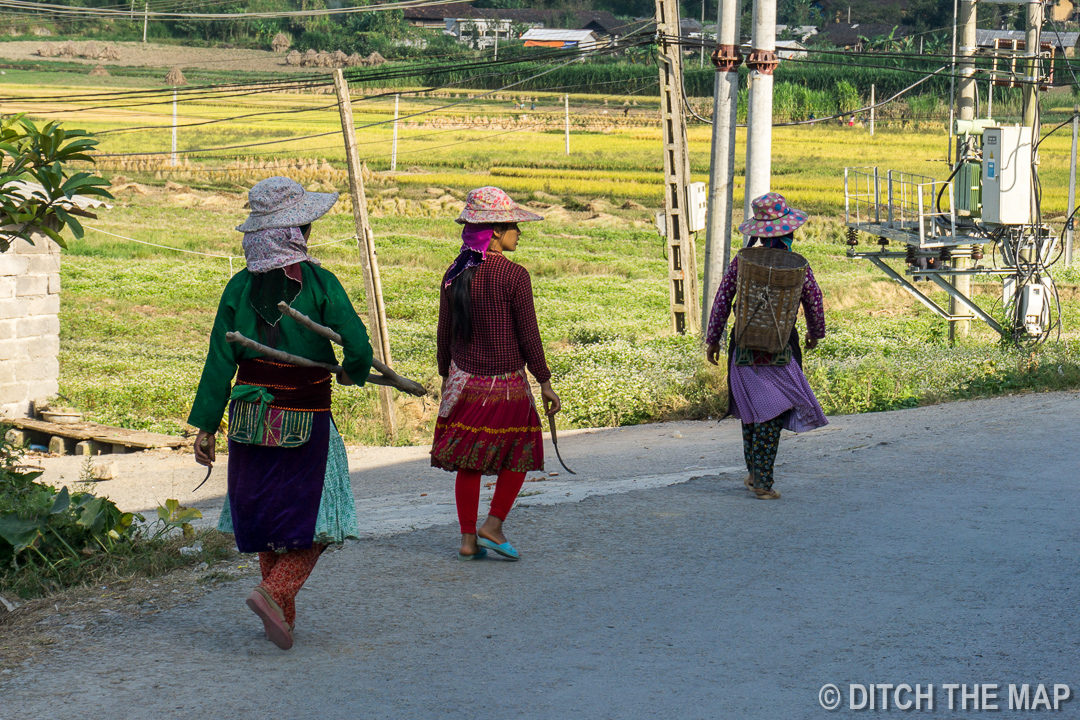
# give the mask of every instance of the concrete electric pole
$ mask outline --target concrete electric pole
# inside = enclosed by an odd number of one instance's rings
[[[977,19],[976,4],[975,0],[962,0],[959,4],[959,47],[957,117],[961,121],[971,121],[975,120],[976,88],[974,59],[977,43],[976,35]],[[967,336],[970,328],[969,320],[949,320],[949,340],[954,342]],[[970,296],[970,275],[953,275],[953,286],[965,296]],[[968,310],[955,296],[950,296],[950,315],[970,314]],[[953,258],[953,267],[957,270],[966,269],[969,263],[966,258]],[[970,154],[957,148],[957,163]]]
[[[773,73],[778,62],[775,54],[776,30],[776,0],[754,0],[752,48],[746,63],[749,70],[749,99],[744,209],[745,217],[750,217],[752,200],[769,192],[771,183],[771,155],[773,96]]]
[[[741,14],[741,0],[721,0],[718,10],[717,33],[717,46],[711,58],[717,69],[714,86],[714,103],[706,236],[702,301],[702,333],[707,332],[708,316],[715,294],[730,261],[732,238],[735,156],[738,91],[738,68],[742,61],[740,50],[739,21]]]

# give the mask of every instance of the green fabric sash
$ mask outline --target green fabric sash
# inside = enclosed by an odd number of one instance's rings
[[[230,399],[257,404],[257,420],[254,430],[254,436],[259,440],[255,442],[261,442],[265,432],[265,418],[268,406],[274,401],[274,396],[263,387],[251,385],[237,384],[233,389]]]

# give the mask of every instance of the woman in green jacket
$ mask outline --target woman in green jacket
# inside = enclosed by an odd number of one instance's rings
[[[265,346],[322,363],[337,364],[332,343],[278,310],[280,300],[341,335],[344,354],[339,384],[364,383],[373,357],[367,333],[339,281],[306,252],[311,223],[330,209],[339,195],[307,192],[297,183],[285,177],[273,177],[256,184],[249,193],[250,216],[241,227],[247,267],[232,278],[222,295],[211,335],[209,351],[188,422],[197,428],[196,462],[210,467],[215,459],[215,438],[227,405],[229,412],[228,494],[218,529],[234,533],[239,551],[258,554],[263,580],[248,596],[247,605],[262,619],[267,637],[284,650],[292,646],[296,597],[325,547],[359,535],[345,449],[330,414],[332,377],[326,369],[283,364],[250,348],[226,341],[226,333],[236,332]]]

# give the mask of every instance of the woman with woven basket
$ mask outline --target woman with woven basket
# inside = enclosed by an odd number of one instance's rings
[[[455,495],[462,539],[458,557],[462,560],[482,560],[490,550],[513,561],[520,557],[503,532],[503,524],[523,484],[526,472],[544,468],[540,420],[525,372],[526,366],[539,383],[546,413],[550,417],[561,409],[560,399],[552,388],[535,312],[529,272],[503,255],[516,249],[521,233],[517,223],[543,220],[540,216],[521,208],[499,188],[485,187],[470,191],[458,222],[463,225],[461,252],[442,278],[437,336],[437,361],[443,381],[442,397],[431,450],[431,465],[457,473]],[[498,476],[489,513],[481,528],[476,527],[482,475]]]
[[[736,321],[732,330],[728,356],[729,413],[742,421],[744,454],[748,472],[743,484],[759,499],[780,499],[780,492],[773,489],[773,470],[782,428],[801,433],[827,424],[827,420],[802,371],[798,332],[794,323],[801,304],[807,324],[806,350],[812,350],[826,334],[822,293],[806,260],[791,249],[795,230],[807,222],[807,213],[790,208],[781,194],[771,192],[752,201],[754,217],[739,226],[739,231],[751,237],[748,245],[733,258],[715,296],[706,339],[708,361],[717,366],[725,327],[735,299]]]

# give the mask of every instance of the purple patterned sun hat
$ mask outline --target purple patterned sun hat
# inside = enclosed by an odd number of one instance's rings
[[[248,194],[249,216],[236,230],[241,232],[248,233],[266,229],[299,227],[310,223],[327,213],[338,199],[339,193],[308,192],[298,183],[286,177],[276,176],[262,180],[252,187]]]
[[[544,220],[542,216],[526,210],[513,201],[503,190],[490,186],[486,186],[472,190],[467,194],[465,207],[456,221],[461,224],[482,224],[527,222]]]
[[[760,237],[775,237],[787,235],[803,225],[808,219],[808,213],[788,207],[784,197],[778,193],[771,192],[753,200],[751,204],[753,211],[753,218],[743,223],[738,226],[739,231],[745,235]]]

